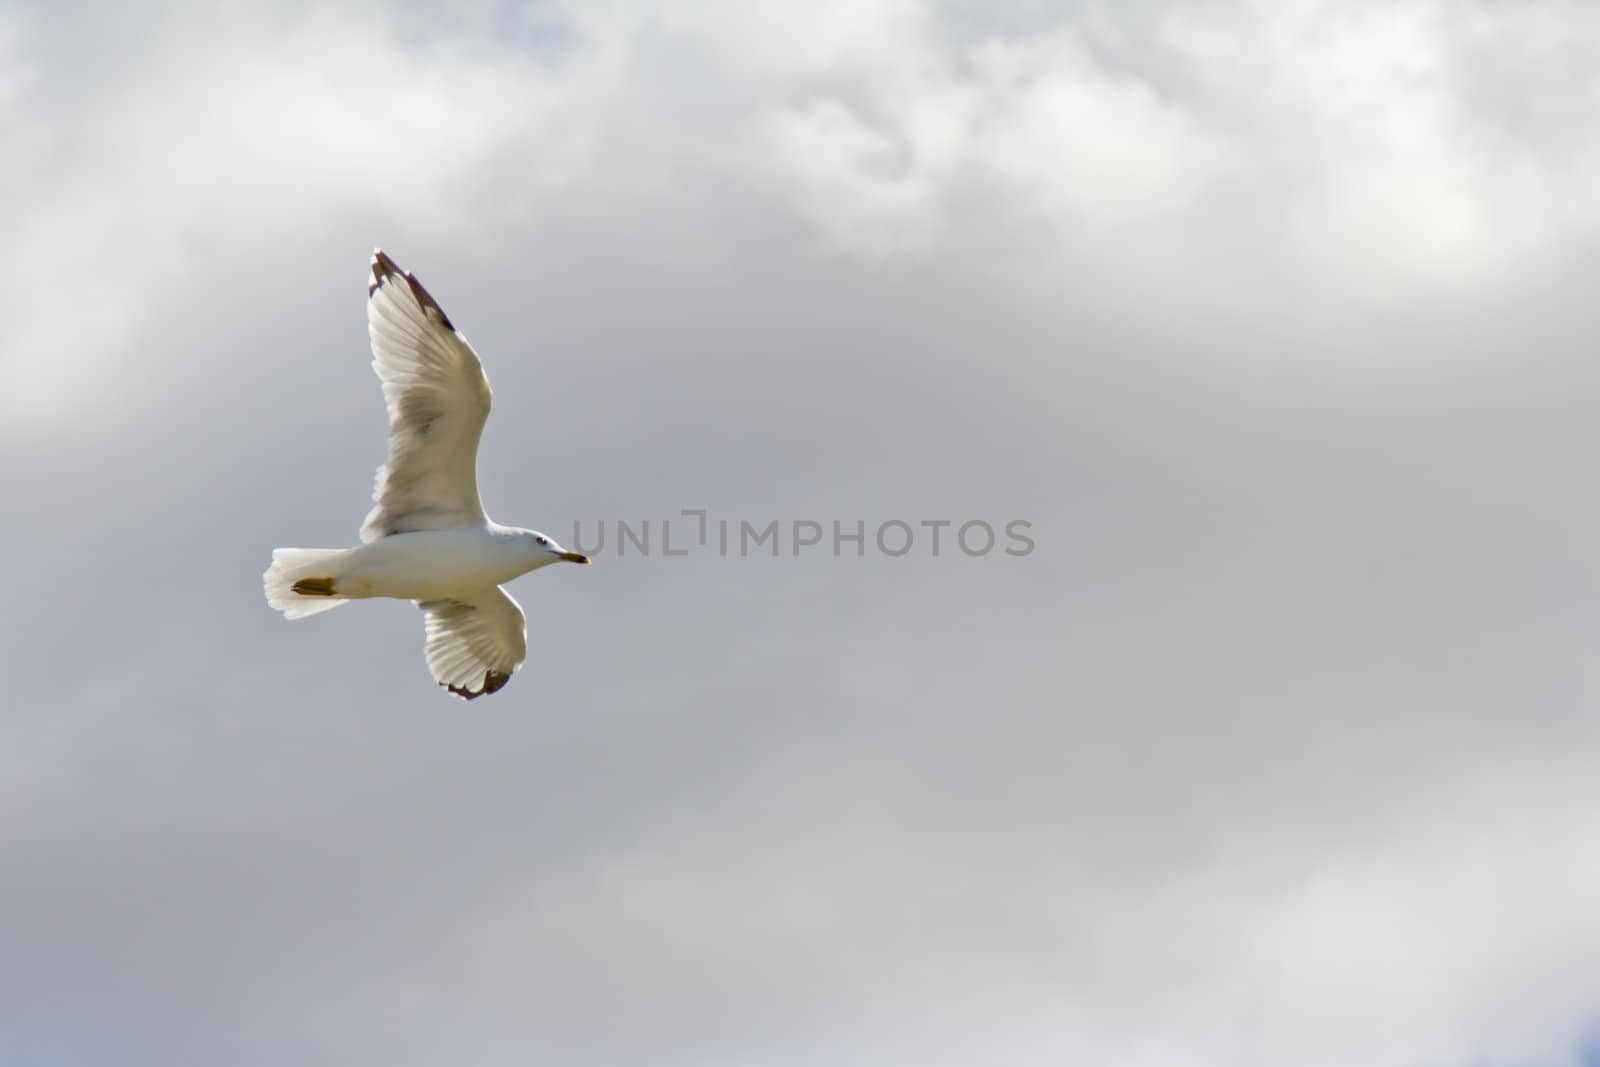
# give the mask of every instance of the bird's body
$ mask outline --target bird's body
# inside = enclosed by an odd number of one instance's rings
[[[390,418],[389,460],[378,472],[373,508],[361,529],[362,545],[345,549],[277,549],[263,582],[268,603],[291,619],[313,615],[358,598],[385,597],[415,600],[427,615],[425,657],[437,682],[468,699],[501,689],[526,658],[526,625],[520,608],[499,584],[556,561],[589,562],[536,531],[504,526],[487,519],[479,499],[475,467],[478,439],[489,411],[491,392],[475,351],[422,286],[379,250],[374,253],[369,291],[369,324],[375,367],[382,382]]]
[[[445,598],[467,591],[494,588],[550,561],[541,553],[530,552],[528,542],[532,532],[491,524],[395,534],[350,549],[335,583],[338,594],[350,599],[384,597],[422,601]]]

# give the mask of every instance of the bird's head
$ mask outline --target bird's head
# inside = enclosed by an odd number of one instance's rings
[[[562,561],[583,564],[587,564],[591,561],[586,555],[564,549],[555,539],[537,531],[527,530],[522,532],[522,539],[532,559],[532,569]]]

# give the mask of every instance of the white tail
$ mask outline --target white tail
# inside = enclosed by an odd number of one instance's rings
[[[287,619],[299,619],[336,608],[348,602],[346,598],[331,593],[307,595],[294,591],[296,582],[337,579],[342,571],[349,549],[323,549],[279,548],[274,550],[272,563],[263,576],[264,592],[270,606],[283,612]]]

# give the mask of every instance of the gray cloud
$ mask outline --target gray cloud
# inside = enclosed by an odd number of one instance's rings
[[[1590,315],[1595,17],[1578,4],[1463,4],[931,5],[889,1],[821,7],[462,5],[447,17],[414,5],[288,5],[220,15],[174,3],[138,21],[98,8],[19,7],[0,20],[0,127],[25,163],[0,176],[20,224],[0,259],[10,309],[0,350],[0,476],[18,503],[3,534],[13,608],[0,623],[10,694],[0,728],[0,1051],[7,1063],[1347,1064],[1572,1064],[1595,1022],[1593,604]],[[460,706],[428,684],[415,609],[379,603],[288,627],[261,604],[257,578],[273,545],[349,542],[382,450],[383,412],[364,352],[362,266],[375,242],[421,276],[481,350],[497,392],[480,471],[491,512],[564,535],[573,520],[662,518],[688,506],[748,519],[1030,518],[1039,546],[1029,558],[618,559],[526,581],[530,664],[495,700]]]

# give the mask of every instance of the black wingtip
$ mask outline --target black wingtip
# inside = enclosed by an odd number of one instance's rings
[[[369,299],[385,281],[392,276],[397,276],[401,274],[397,265],[379,248],[374,248],[372,258],[370,262]]]
[[[369,299],[387,281],[396,277],[404,279],[414,298],[424,310],[433,312],[444,327],[451,330],[455,328],[442,308],[419,282],[413,273],[403,270],[380,248],[375,248],[371,262],[371,279],[369,283]]]
[[[511,677],[511,673],[490,670],[485,674],[482,688],[477,690],[441,683],[451,693],[469,701],[484,695],[496,693],[508,683]]]

